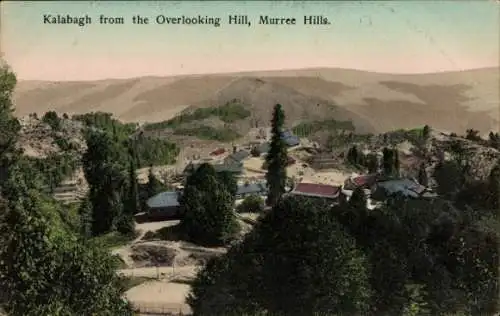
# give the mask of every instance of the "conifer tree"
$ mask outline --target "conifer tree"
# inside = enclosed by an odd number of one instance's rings
[[[418,175],[418,181],[420,184],[424,186],[428,186],[428,178],[425,166],[424,162],[423,164],[422,162],[419,168]]]
[[[90,132],[86,135],[87,149],[83,156],[83,167],[86,179],[89,185],[89,197],[92,204],[93,214],[93,226],[92,231],[94,235],[100,235],[114,230],[122,212],[123,206],[123,188],[126,187],[126,177],[120,161],[120,152],[117,143],[113,142],[112,136],[105,132],[96,131]]]
[[[397,177],[401,176],[400,175],[400,166],[399,153],[397,149],[393,149],[393,158],[394,164],[393,175]]]
[[[129,164],[129,177],[126,190],[123,208],[123,212],[117,225],[117,230],[121,233],[125,235],[133,235],[135,231],[135,225],[134,216],[138,209],[139,205],[138,193],[136,172],[135,165],[133,158],[135,156],[131,156]]]
[[[286,181],[287,150],[286,144],[282,138],[282,134],[285,117],[281,104],[277,104],[274,108],[271,124],[272,125],[271,132],[272,136],[271,137],[270,148],[266,158],[267,169],[266,178],[269,191],[266,203],[269,205],[275,205],[285,191]]]
[[[353,165],[357,165],[359,161],[359,154],[356,145],[353,145],[349,150],[347,156],[347,162]]]
[[[93,214],[92,205],[87,195],[83,200],[80,205],[78,211],[80,219],[80,232],[83,238],[90,238],[92,235],[92,218],[93,220],[92,212]]]
[[[386,147],[383,150],[383,169],[384,173],[386,176],[390,176],[393,174],[394,170],[394,162],[393,151]]]
[[[146,189],[148,198],[152,197],[157,194],[161,192],[163,188],[162,184],[154,175],[152,166],[150,166],[148,173],[148,180]]]
[[[427,140],[429,138],[430,134],[430,127],[427,125],[426,124],[423,128],[422,133],[422,138],[423,136],[424,140]]]
[[[195,243],[214,246],[218,246],[226,244],[232,239],[239,229],[233,210],[234,204],[234,198],[229,191],[227,185],[223,183],[217,176],[213,166],[205,163],[195,170],[188,178],[182,195],[179,201],[182,209],[183,215],[181,226],[189,239]]]
[[[487,197],[489,207],[494,210],[498,210],[500,206],[500,161],[499,159],[497,163],[491,171],[488,180],[488,199]]]

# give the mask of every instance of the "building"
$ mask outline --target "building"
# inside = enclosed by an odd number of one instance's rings
[[[421,185],[417,182],[413,180],[409,179],[396,179],[392,180],[382,181],[376,183],[372,188],[371,193],[372,198],[377,199],[382,199],[387,196],[390,196],[396,194],[401,194],[406,197],[418,198],[419,197],[430,197],[434,196],[426,187]]]
[[[337,199],[341,191],[341,187],[323,184],[303,183],[298,183],[290,193],[290,194],[312,197],[331,199]]]
[[[217,156],[222,154],[226,152],[226,149],[224,148],[219,148],[215,150],[210,153],[211,156]]]
[[[146,203],[147,203],[148,209],[147,213],[149,218],[156,219],[160,219],[175,218],[179,217],[180,205],[178,199],[180,193],[175,191],[165,191],[167,192],[162,192],[148,199]]]
[[[226,157],[224,161],[230,163],[235,163],[233,162],[239,163],[243,162],[242,161],[250,156],[250,154],[248,151],[244,150],[239,150]]]
[[[268,192],[268,190],[267,186],[265,182],[257,182],[253,183],[247,183],[240,185],[238,185],[236,196],[237,199],[243,199],[249,195],[253,195],[266,196]]]
[[[242,173],[244,168],[243,167],[243,163],[234,161],[225,161],[225,162],[221,164],[217,164],[213,165],[216,172],[228,172],[233,174],[236,176]]]
[[[356,188],[369,189],[379,181],[383,180],[381,175],[376,173],[373,174],[370,174],[358,176],[353,178],[351,177],[345,180],[343,189],[347,190],[355,190]]]
[[[287,146],[291,147],[296,146],[300,144],[300,140],[299,137],[295,136],[292,132],[287,130],[282,132],[281,135],[282,140],[286,143]]]
[[[241,162],[237,162],[231,159],[227,160],[226,160],[222,163],[216,164],[212,164],[216,172],[229,172],[238,175],[243,172],[243,165]],[[188,176],[198,168],[201,164],[199,163],[193,163],[191,162],[184,168],[183,173],[184,177]]]
[[[261,155],[267,154],[269,152],[270,148],[270,145],[267,141],[256,146],[257,149]]]

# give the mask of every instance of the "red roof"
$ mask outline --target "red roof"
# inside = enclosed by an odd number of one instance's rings
[[[298,183],[292,192],[296,194],[312,196],[324,197],[328,197],[333,198],[337,197],[340,191],[340,187],[322,184],[304,183]]]
[[[225,149],[223,148],[219,148],[210,153],[210,155],[219,155],[225,152]]]
[[[373,184],[376,182],[377,176],[376,174],[371,174],[373,175],[369,175],[359,176],[353,179],[352,179],[355,185],[358,186],[372,185]]]

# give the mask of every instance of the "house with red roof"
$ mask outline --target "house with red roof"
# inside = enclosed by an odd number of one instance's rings
[[[210,153],[210,155],[215,156],[221,155],[222,154],[226,152],[225,148],[219,148],[215,150]]]
[[[323,184],[305,183],[298,183],[290,193],[290,194],[303,196],[312,197],[331,199],[336,199],[340,196],[341,188],[342,187]]]
[[[352,177],[345,180],[344,185],[344,189],[347,190],[355,190],[356,188],[369,189],[373,187],[377,182],[382,181],[384,180],[382,175],[381,175],[377,173],[375,173],[371,174],[363,175],[352,178]]]

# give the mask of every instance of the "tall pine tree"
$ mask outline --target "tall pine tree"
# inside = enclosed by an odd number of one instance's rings
[[[83,238],[90,238],[92,235],[92,220],[93,220],[92,216],[93,212],[92,208],[92,204],[88,196],[84,198],[84,199],[81,203],[78,210],[79,215],[80,219],[80,232]]]
[[[385,176],[392,176],[393,172],[394,172],[393,151],[386,147],[383,150],[383,160],[382,164],[383,170]]]
[[[286,172],[287,158],[287,148],[286,144],[282,138],[283,127],[285,119],[285,115],[281,105],[277,104],[274,108],[271,124],[272,125],[271,132],[272,136],[271,137],[270,148],[266,158],[267,169],[266,178],[269,191],[266,203],[269,205],[275,205],[279,200],[282,194],[285,193],[285,189],[287,176]]]
[[[426,186],[428,186],[428,177],[424,162],[423,164],[422,162],[421,164],[418,173],[418,181],[421,185]]]
[[[148,171],[148,181],[146,189],[148,198],[152,197],[157,194],[161,192],[164,189],[162,184],[155,176],[153,172],[153,168],[151,165]]]
[[[133,235],[135,231],[135,223],[134,216],[139,208],[138,189],[137,179],[136,172],[136,165],[134,161],[134,155],[130,156],[128,175],[129,177],[126,190],[124,199],[123,212],[117,225],[117,230],[121,233],[125,235]]]
[[[393,159],[394,163],[393,176],[398,177],[400,176],[400,166],[399,153],[397,149],[393,149]]]
[[[92,204],[93,214],[93,226],[92,231],[94,235],[100,235],[114,230],[122,212],[123,206],[123,189],[126,184],[126,178],[123,167],[120,163],[120,150],[118,144],[113,141],[112,136],[105,132],[94,131],[86,134],[87,150],[83,156],[83,167],[86,179],[90,188],[89,193],[89,197]]]

